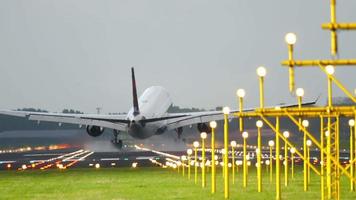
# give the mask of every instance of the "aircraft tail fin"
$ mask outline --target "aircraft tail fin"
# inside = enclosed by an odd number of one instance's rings
[[[137,91],[135,78],[134,69],[132,66],[131,70],[132,78],[132,88],[133,100],[133,104],[134,111],[133,113],[135,117],[137,115],[140,114],[138,102]]]

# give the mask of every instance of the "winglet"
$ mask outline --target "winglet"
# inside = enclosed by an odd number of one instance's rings
[[[133,106],[134,110],[133,115],[135,116],[139,114],[140,113],[139,108],[138,102],[137,91],[135,78],[134,69],[132,66],[131,70],[132,78],[132,86],[133,102]]]

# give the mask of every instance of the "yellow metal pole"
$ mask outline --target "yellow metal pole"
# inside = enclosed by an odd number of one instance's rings
[[[328,117],[327,130],[327,160],[326,165],[327,185],[327,191],[328,199],[331,199],[331,119],[332,118]]]
[[[263,76],[259,76],[259,86],[260,90],[259,88],[260,96],[260,108],[263,109],[264,107],[264,88],[263,86],[264,82],[264,78]]]
[[[291,171],[292,179],[294,179],[294,153],[291,153]]]
[[[197,184],[198,177],[197,170],[198,167],[197,162],[197,147],[194,147],[194,152],[195,156],[194,160],[194,164],[195,178],[195,184]]]
[[[188,162],[187,160],[188,168],[188,178],[190,181],[191,177],[191,162],[190,158],[191,160],[190,155],[187,156]]]
[[[285,171],[285,186],[288,186],[288,147],[286,141],[284,147],[285,152],[284,159],[285,163],[284,167]]]
[[[321,177],[320,175],[321,181],[320,179],[321,183],[320,187],[321,193],[321,200],[324,200],[325,198],[325,188],[324,178],[325,180],[324,173],[324,169],[325,163],[323,150],[324,148],[324,120],[323,116],[320,116],[320,139],[321,143],[320,156],[320,171]]]
[[[337,54],[338,49],[337,44],[337,36],[336,29],[334,28],[332,29],[331,30],[331,54],[334,56],[338,55]],[[336,22],[336,0],[330,0],[330,22],[333,24],[337,23]]]
[[[323,65],[345,66],[347,66],[356,65],[356,59],[335,59],[329,60],[323,59],[319,60],[321,59],[317,60],[294,60],[293,62],[294,66],[303,67],[309,67]],[[281,63],[284,66],[289,66],[290,63],[289,60],[286,60]]]
[[[298,108],[299,110],[303,107],[301,106],[302,104],[302,96],[299,96],[297,97],[298,101]],[[299,116],[298,120],[299,124],[302,124],[301,121],[302,123],[302,120]],[[301,131],[300,127],[299,126],[299,131]]]
[[[258,139],[257,144],[258,142],[257,160],[257,167],[258,183],[258,192],[262,192],[262,174],[261,157],[262,150],[261,147],[261,127],[258,127]]]
[[[183,159],[182,160],[182,175],[185,176],[185,165],[184,167],[185,163]]]
[[[241,133],[244,129],[243,118],[241,117],[239,117],[239,129]],[[239,97],[239,112],[242,113],[243,107],[243,97]]]
[[[204,188],[206,187],[206,183],[205,168],[205,140],[206,139],[202,138],[202,166],[201,164],[202,168],[202,187]]]
[[[270,181],[272,184],[273,178],[273,159],[272,156],[273,158],[272,152],[272,148],[274,147],[270,146]]]
[[[310,168],[309,164],[307,168],[308,180],[308,187],[310,184]],[[307,146],[307,157],[309,159],[307,159],[309,163],[310,159],[310,148],[311,147]]]
[[[229,139],[228,132],[228,113],[224,113],[224,147],[225,151],[224,158],[224,194],[225,199],[228,199],[229,197],[229,181],[228,164],[228,143]]]
[[[223,160],[225,160],[224,156],[225,158],[224,154],[223,152],[222,159],[222,164],[223,162],[222,169],[222,176],[225,181],[225,166],[224,168],[225,161]],[[224,150],[223,148],[222,150]]]
[[[335,85],[337,85],[346,95],[348,97],[355,103],[356,103],[356,97],[353,96],[352,93],[347,90],[339,80],[338,82],[338,79],[331,74],[328,74],[327,70],[325,69],[323,65],[319,65],[320,69],[328,76],[329,79],[330,77],[331,82],[335,83]]]
[[[243,187],[246,188],[247,186],[247,158],[246,160],[247,153],[246,142],[246,138],[243,138]]]
[[[350,163],[353,160],[354,156],[354,149],[353,151],[354,147],[353,148],[354,141],[353,126],[350,126]],[[350,173],[353,178],[354,176],[354,168],[353,163],[350,168]],[[350,190],[353,191],[354,191],[354,183],[351,179],[350,181]]]
[[[293,92],[294,90],[295,84],[294,77],[295,77],[294,73],[293,56],[293,46],[292,44],[288,44],[288,52],[289,64],[290,62],[289,67],[289,88],[290,92]]]
[[[212,159],[211,157],[212,163],[211,170],[212,170],[211,187],[211,192],[213,195],[216,191],[216,173],[215,156],[215,128],[212,128],[211,137],[211,153]]]
[[[354,134],[353,133],[354,137],[353,139],[354,143],[354,155],[356,155],[356,108],[355,110],[354,121],[355,123],[353,132]],[[353,166],[354,166],[354,176],[350,176],[353,178],[356,178],[356,172],[355,174],[356,168],[356,161]],[[355,94],[356,96],[356,92],[355,90]]]
[[[331,108],[332,106],[332,80],[329,74],[327,80],[328,78],[328,107]]]
[[[331,179],[331,138],[332,131],[331,128],[331,118],[329,115],[328,119],[327,126],[328,137],[327,135],[327,163],[326,168],[327,168],[326,172],[327,176],[327,191],[328,199],[331,199],[332,195],[332,191],[331,184],[332,184]],[[327,75],[328,95],[328,108],[331,109],[332,107],[332,80],[329,74]],[[334,0],[331,0],[331,2],[334,2]]]
[[[276,200],[280,200],[281,198],[280,178],[280,157],[279,159],[280,151],[280,143],[278,134],[276,132],[276,139],[275,137],[276,143],[276,150],[275,148],[276,154]],[[280,121],[279,117],[276,117],[276,129],[279,133]]]
[[[303,151],[305,160],[303,162],[303,167],[304,183],[304,191],[307,191],[308,190],[307,173],[307,162],[309,162],[307,155],[307,146],[306,142],[307,138],[305,131],[304,130],[303,141]]]
[[[356,155],[356,110],[355,108],[355,112],[354,119],[355,125],[352,127],[354,128],[353,133],[354,139],[353,137],[354,145],[354,150],[353,148],[354,152],[353,150],[354,155]],[[353,165],[354,169],[354,176],[350,176],[353,178],[356,178],[356,172],[355,174],[356,168],[356,161]],[[355,97],[356,95],[356,90],[355,92]]]
[[[235,155],[234,151],[235,151],[233,146],[231,147],[232,149],[232,183],[235,184]]]

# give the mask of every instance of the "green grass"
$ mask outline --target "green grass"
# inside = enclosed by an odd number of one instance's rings
[[[207,177],[207,187],[202,189],[200,183],[200,174],[198,186],[194,184],[194,177],[192,172],[192,181],[169,169],[153,168],[140,168],[136,169],[124,168],[115,168],[110,169],[71,169],[61,172],[56,170],[42,171],[0,171],[0,199],[93,199],[97,200],[102,199],[144,199],[148,200],[152,199],[223,199],[223,181],[220,167],[218,170],[217,185],[218,183],[217,192],[215,195],[210,194],[210,173]],[[257,191],[255,170],[250,170],[248,188],[243,190],[241,180],[242,180],[241,171],[238,172],[236,185],[231,185],[231,199],[251,199],[255,200],[266,199],[275,199],[275,184],[269,182],[268,174],[264,173],[263,186],[263,193],[258,193]],[[309,192],[303,192],[303,178],[301,170],[297,170],[295,177],[288,187],[284,187],[283,176],[281,181],[282,195],[282,199],[295,199],[299,200],[312,199],[320,199],[319,186],[319,177],[313,173]],[[349,182],[344,176],[341,181],[341,199],[356,199],[356,192],[349,192]]]

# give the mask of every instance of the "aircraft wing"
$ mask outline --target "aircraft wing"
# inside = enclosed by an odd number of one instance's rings
[[[127,125],[129,121],[125,119],[126,115],[112,115],[90,114],[76,114],[58,113],[36,112],[19,111],[5,110],[0,110],[0,114],[19,117],[27,118],[28,120],[41,121],[54,122],[63,123],[76,124],[86,126],[99,126],[105,128],[115,129],[121,131],[127,131]]]
[[[170,115],[174,116],[177,115],[182,115],[183,117],[168,120],[168,122],[166,125],[166,129],[169,130],[173,130],[180,127],[187,126],[200,123],[206,123],[212,121],[224,120],[224,116],[222,111],[205,111],[207,112],[203,112],[181,113],[171,113]],[[292,107],[296,107],[299,105],[297,104],[285,104],[281,105],[278,105],[278,107],[285,108]],[[235,117],[232,115],[240,111],[237,110],[231,110],[230,112],[229,119],[231,119]],[[301,104],[304,106],[308,106],[313,105],[315,104],[317,100],[316,101],[308,102]],[[245,112],[255,110],[255,108],[248,108],[243,110],[243,112]],[[273,108],[277,106],[273,106],[268,108]]]

